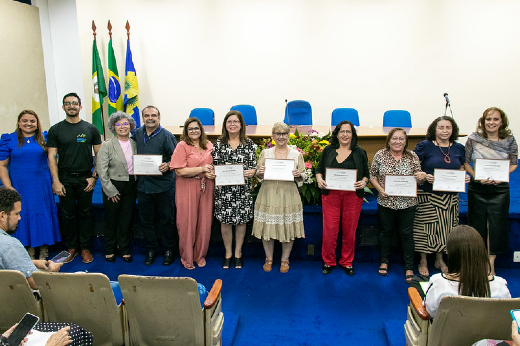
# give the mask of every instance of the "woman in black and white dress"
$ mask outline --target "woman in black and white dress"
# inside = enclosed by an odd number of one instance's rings
[[[245,134],[245,124],[242,115],[239,111],[230,111],[225,116],[222,127],[222,134],[216,142],[213,151],[213,165],[236,164],[243,164],[245,185],[215,186],[214,203],[215,216],[221,223],[221,232],[226,252],[222,265],[223,269],[229,269],[234,258],[234,268],[243,268],[242,246],[246,231],[246,223],[253,218],[253,205],[251,179],[256,171],[256,146]],[[235,245],[234,254],[232,249],[233,235],[232,226],[235,226]]]

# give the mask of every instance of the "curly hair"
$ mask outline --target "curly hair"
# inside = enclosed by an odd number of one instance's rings
[[[456,122],[452,117],[448,116],[443,116],[436,118],[429,126],[427,130],[426,139],[431,141],[435,141],[436,139],[436,128],[439,122],[442,121],[448,121],[451,123],[452,127],[452,133],[449,139],[449,142],[452,143],[458,139],[459,135],[459,128]]]
[[[193,142],[189,136],[188,133],[188,127],[190,123],[195,122],[197,123],[200,129],[199,145],[202,149],[206,150],[208,141],[203,127],[199,119],[195,117],[190,117],[184,122],[183,132],[180,138],[180,140],[191,146],[194,146]]]
[[[41,123],[38,116],[34,111],[30,110],[24,110],[18,115],[16,128],[18,143],[18,148],[20,148],[26,144],[24,135],[19,125],[20,120],[23,115],[29,114],[35,117],[37,122],[37,127],[35,131],[35,137],[36,141],[42,148],[47,153],[47,149],[45,139],[43,135],[41,127]]]
[[[0,212],[4,212],[8,214],[12,211],[16,202],[21,202],[22,199],[20,194],[17,191],[3,187],[0,187]]]
[[[476,130],[478,134],[486,138],[488,137],[487,133],[485,129],[485,120],[488,114],[492,113],[492,112],[496,111],[501,115],[502,124],[499,129],[498,134],[500,139],[504,139],[512,136],[512,132],[508,127],[509,124],[507,115],[503,110],[497,107],[490,107],[484,111],[482,117],[478,121]]]
[[[330,137],[330,142],[333,148],[339,148],[339,143],[338,134],[342,126],[346,124],[350,125],[352,132],[352,137],[350,147],[351,150],[357,147],[358,138],[356,130],[352,122],[345,120],[337,124]]]
[[[116,127],[116,123],[120,121],[122,119],[127,119],[129,123],[130,127],[130,131],[132,131],[136,128],[136,124],[134,119],[129,115],[126,112],[120,111],[114,113],[109,117],[107,126],[110,132],[115,133]]]

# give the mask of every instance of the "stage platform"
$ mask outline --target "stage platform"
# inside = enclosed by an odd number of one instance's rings
[[[363,204],[356,237],[356,249],[355,262],[379,262],[378,243],[379,222],[378,220],[376,196],[367,195],[368,203]],[[304,206],[305,239],[296,239],[292,252],[291,259],[321,261],[322,215],[321,206],[315,206]],[[518,187],[520,183],[520,174],[517,170],[511,176],[511,200],[509,218],[510,223],[509,248],[507,255],[497,256],[497,267],[516,267],[520,265],[513,263],[513,251],[520,251],[520,195]],[[102,242],[104,223],[104,211],[100,184],[98,183],[95,189],[93,200],[94,234],[97,239],[93,239],[93,251],[102,252]],[[251,236],[252,221],[247,226],[246,241],[243,248],[244,256],[254,258],[263,258],[264,254],[261,241]],[[212,233],[208,256],[215,257],[223,257],[224,249],[220,232],[220,225],[214,217]],[[138,217],[134,214],[133,231],[134,235],[133,252],[144,252]],[[467,193],[460,193],[460,222],[465,224],[467,217]],[[402,263],[401,251],[396,247],[395,255],[391,258],[392,262]],[[280,256],[281,248],[277,242],[275,249],[275,256]],[[395,243],[398,247],[398,238]]]

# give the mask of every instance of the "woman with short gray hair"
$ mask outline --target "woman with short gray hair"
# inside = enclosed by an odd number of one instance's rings
[[[302,185],[306,176],[303,156],[299,151],[288,146],[290,127],[280,121],[273,125],[272,134],[276,146],[264,149],[261,153],[257,163],[256,175],[260,180],[264,178],[266,159],[287,160],[292,160],[294,163],[292,172],[293,180],[289,181],[275,180],[264,180],[257,197],[254,210],[254,221],[252,234],[262,240],[266,258],[263,270],[269,273],[272,269],[275,238],[282,243],[282,251],[280,273],[287,273],[289,269],[289,258],[295,238],[304,238],[303,209],[298,187]]]
[[[134,119],[124,112],[120,111],[111,115],[108,121],[108,129],[115,134],[113,138],[103,143],[97,157],[97,169],[103,192],[103,202],[105,209],[105,259],[109,262],[114,263],[116,259],[114,250],[118,249],[125,262],[129,263],[133,261],[130,251],[130,225],[136,199],[136,180],[133,174],[133,156],[136,152],[136,144],[130,137],[130,132],[136,128]]]

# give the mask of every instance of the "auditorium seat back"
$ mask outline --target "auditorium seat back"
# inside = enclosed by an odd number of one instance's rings
[[[182,345],[205,346],[220,345],[224,318],[221,308],[221,300],[220,295],[222,284],[222,280],[216,280],[204,304],[205,308],[201,309],[197,284],[194,279],[183,277],[160,277],[125,275],[120,275],[118,278],[128,314],[130,342],[135,345],[157,345],[159,340],[163,340],[165,344]]]
[[[37,300],[33,294],[25,276],[20,271],[12,270],[0,270],[0,334],[4,332],[15,324],[19,322],[24,315],[28,312],[39,317],[42,321],[44,316],[42,308],[41,300]]]
[[[118,346],[125,344],[124,334],[126,328],[125,316],[122,305],[117,305],[109,279],[106,275],[99,273],[65,273],[43,272],[34,272],[33,277],[39,289],[42,298],[46,322],[68,322],[75,323],[92,333],[94,337],[94,345],[107,346],[111,345]]]

